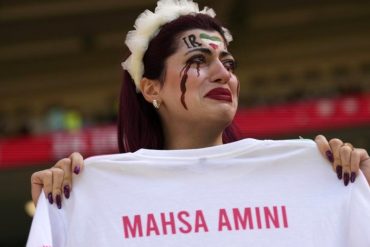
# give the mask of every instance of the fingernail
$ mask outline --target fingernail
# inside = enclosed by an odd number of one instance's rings
[[[327,152],[326,150],[326,155],[329,161],[332,163],[334,162],[334,160],[332,152],[329,150]]]
[[[338,165],[336,168],[336,171],[338,179],[341,180],[342,178],[342,166]]]
[[[76,175],[79,174],[80,170],[80,166],[76,166],[74,169],[74,172]]]
[[[350,180],[352,184],[353,182],[354,184],[356,177],[356,173],[355,172],[351,172]]]
[[[350,178],[349,173],[345,172],[343,176],[344,184],[346,187],[349,183]]]
[[[53,204],[53,200],[52,193],[49,193],[48,196],[48,200],[50,204]]]
[[[64,194],[67,199],[70,197],[70,189],[69,185],[65,185],[64,188]]]
[[[61,209],[61,197],[62,196],[58,195],[56,197],[56,203],[58,208]]]

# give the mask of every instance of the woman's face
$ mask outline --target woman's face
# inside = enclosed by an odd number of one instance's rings
[[[162,119],[167,120],[174,124],[179,123],[192,123],[203,124],[216,127],[217,124],[227,126],[232,120],[236,112],[238,103],[239,83],[234,73],[235,63],[233,56],[228,52],[221,35],[215,31],[207,31],[199,29],[194,29],[182,33],[177,39],[177,51],[166,60],[166,69],[164,82],[160,92],[161,105],[160,112]]]

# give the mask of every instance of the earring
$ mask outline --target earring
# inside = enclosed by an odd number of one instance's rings
[[[153,103],[154,108],[159,109],[160,108],[160,104],[155,98],[152,103]]]

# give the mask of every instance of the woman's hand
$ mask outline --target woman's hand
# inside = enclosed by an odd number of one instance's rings
[[[61,159],[51,168],[33,173],[31,177],[31,189],[32,199],[35,205],[36,205],[42,189],[44,189],[45,195],[48,199],[49,203],[52,204],[55,202],[58,208],[61,208],[62,192],[68,200],[72,187],[72,177],[73,173],[77,175],[82,171],[83,167],[83,156],[79,153],[76,152],[71,154],[68,158]]]
[[[348,143],[344,143],[339,139],[335,138],[328,141],[325,136],[321,135],[317,135],[315,140],[321,153],[331,162],[334,170],[337,173],[338,179],[343,179],[345,187],[351,182],[354,182],[358,172],[360,168],[367,180],[370,186],[370,157],[365,149],[358,148],[354,148],[352,144]]]

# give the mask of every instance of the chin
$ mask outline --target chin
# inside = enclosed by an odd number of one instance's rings
[[[231,104],[228,104],[224,105],[218,105],[217,108],[218,113],[224,117],[226,119],[231,119],[231,120],[235,117],[237,109],[237,107]]]
[[[218,114],[217,115],[217,121],[216,119],[214,120],[223,124],[223,125],[228,126],[233,120],[235,116],[236,112],[234,109],[228,109],[230,110],[223,111]]]

